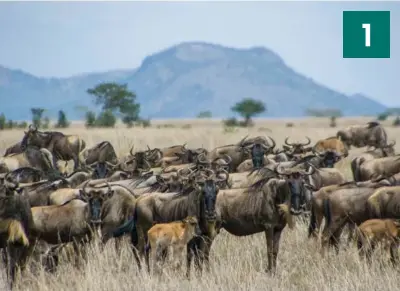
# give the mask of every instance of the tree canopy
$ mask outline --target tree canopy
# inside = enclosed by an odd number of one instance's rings
[[[123,122],[128,125],[132,125],[134,121],[139,120],[140,104],[136,102],[136,97],[135,93],[127,89],[127,84],[120,84],[112,82],[107,83],[102,83],[93,88],[87,90],[87,93],[95,97],[95,104],[102,106],[103,115],[109,117],[110,117],[110,114],[115,114],[121,117]]]
[[[264,103],[261,101],[250,98],[246,98],[241,101],[235,104],[231,109],[232,111],[237,113],[242,116],[245,120],[245,124],[247,125],[251,123],[251,118],[266,111],[266,107]]]

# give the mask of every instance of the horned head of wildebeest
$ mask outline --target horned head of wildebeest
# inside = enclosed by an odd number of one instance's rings
[[[162,188],[157,191],[162,192],[179,192],[183,190],[183,182],[179,175],[179,171],[184,169],[180,169],[177,173],[172,173],[166,177],[164,177],[161,175],[156,175],[156,179],[158,183],[161,187]]]
[[[147,144],[147,148],[148,148],[145,152],[146,158],[150,165],[153,167],[157,166],[159,161],[163,158],[163,153],[159,148],[155,148],[151,149]]]
[[[329,168],[333,168],[335,164],[336,163],[345,155],[343,154],[337,153],[336,151],[330,150],[319,152],[314,148],[312,150],[315,155],[321,159],[319,164],[318,167]]]
[[[287,168],[283,169],[279,164],[275,169],[276,173],[282,176],[287,180],[290,191],[291,196],[290,201],[291,208],[290,210],[292,214],[297,215],[302,213],[306,203],[305,198],[305,191],[307,191],[305,185],[304,176],[308,175],[312,175],[315,171],[315,167],[310,167],[309,172],[299,167]]]
[[[45,137],[40,134],[41,133],[37,128],[37,127],[31,124],[28,128],[28,131],[24,131],[24,136],[21,142],[20,148],[24,151],[29,145],[35,146],[40,148],[45,147],[45,143],[46,143]]]
[[[372,149],[372,150],[376,150],[375,151],[380,149],[382,152],[382,157],[387,157],[396,155],[394,146],[396,145],[396,141],[394,140],[389,144],[385,145],[378,148],[377,148],[373,146]]]
[[[90,220],[93,225],[100,225],[102,222],[101,218],[102,216],[102,209],[104,202],[113,196],[114,192],[111,187],[107,182],[107,191],[103,188],[91,188],[89,191],[86,189],[87,185],[90,181],[88,181],[79,192],[80,194],[80,199],[88,203],[90,211],[89,210]]]
[[[203,154],[198,155],[197,159],[196,160],[196,168],[197,170],[210,169],[212,166],[212,164],[206,156],[206,155],[202,153]]]
[[[93,169],[92,175],[92,179],[101,179],[109,177],[114,171],[117,166],[118,168],[118,164],[112,164],[111,162],[105,161],[98,161],[100,162],[95,162],[87,166]]]
[[[232,161],[232,159],[229,155],[225,154],[224,155],[223,157],[214,159],[211,163],[211,168],[216,171],[223,170],[228,171],[226,172],[231,172],[231,168],[230,165]]]
[[[253,168],[257,168],[256,169],[260,168],[264,166],[264,156],[269,149],[270,151],[270,148],[260,143],[256,143],[252,146],[251,151],[251,157],[253,165]]]
[[[223,180],[220,178],[216,178],[214,173],[206,177],[198,176],[195,181],[196,190],[199,192],[200,211],[204,210],[204,216],[207,221],[215,221],[217,217],[216,208],[216,201],[217,195],[219,191],[218,181]]]
[[[286,137],[285,141],[285,145],[283,145],[283,148],[288,157],[292,159],[297,155],[301,155],[307,153],[307,152],[312,150],[312,147],[305,147],[307,146],[311,143],[311,139],[310,138],[306,136],[307,142],[303,143],[289,143],[289,137]]]
[[[142,172],[146,172],[150,170],[151,166],[148,160],[147,159],[146,151],[143,151],[133,152],[134,146],[131,147],[130,154],[131,155],[128,159],[128,160],[123,163],[122,170],[129,172],[134,176],[140,175]]]

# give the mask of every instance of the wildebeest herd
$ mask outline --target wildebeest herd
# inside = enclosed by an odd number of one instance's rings
[[[110,239],[120,240],[124,235],[129,237],[136,262],[141,269],[143,260],[150,271],[150,252],[153,260],[164,261],[168,250],[162,247],[159,252],[154,252],[154,245],[163,245],[162,238],[155,237],[155,233],[172,236],[164,241],[186,242],[178,233],[191,225],[196,227],[187,243],[187,277],[193,260],[196,270],[209,267],[209,256],[213,241],[222,228],[234,236],[244,236],[264,232],[266,237],[268,260],[267,271],[275,271],[281,234],[286,225],[293,227],[295,216],[309,219],[309,238],[318,237],[318,229],[323,226],[321,237],[322,251],[328,244],[338,249],[340,236],[347,225],[351,237],[356,236],[361,253],[368,255],[365,239],[371,236],[394,240],[390,245],[392,260],[397,261],[397,241],[396,222],[368,221],[372,219],[400,219],[400,189],[398,179],[400,175],[400,158],[394,151],[395,141],[389,142],[384,127],[376,122],[353,126],[338,131],[336,136],[312,142],[308,136],[304,142],[293,142],[288,136],[280,149],[272,137],[245,137],[236,143],[211,149],[189,148],[185,145],[137,150],[133,147],[125,156],[118,157],[110,141],[101,142],[88,149],[81,137],[52,131],[41,131],[31,125],[19,142],[6,150],[0,162],[0,243],[11,284],[15,281],[17,269],[23,270],[37,243],[44,242],[49,246],[44,255],[51,257],[51,272],[57,265],[58,251],[67,245],[71,245],[77,257],[82,253],[82,246],[94,239],[99,239],[104,246]],[[351,163],[354,180],[349,182],[335,164],[348,155],[351,147],[368,147],[367,151],[354,158]],[[69,173],[60,161],[67,163],[72,160],[75,169]],[[168,227],[168,223],[182,221],[181,226]],[[154,226],[166,225],[156,232]]]

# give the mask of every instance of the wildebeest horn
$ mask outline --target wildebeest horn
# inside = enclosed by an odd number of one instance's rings
[[[225,160],[228,165],[232,162],[232,159],[229,155],[225,154],[223,155],[227,158]]]
[[[215,175],[214,171],[210,169],[207,168],[203,170],[208,173],[207,178],[209,178],[213,176],[214,175]]]
[[[146,169],[143,170],[150,170],[151,168],[151,166],[148,160],[146,159],[144,159],[144,163],[148,166],[147,167]]]
[[[148,144],[147,146],[148,150],[151,151],[150,147],[149,146]]]
[[[208,162],[205,154],[204,153],[200,153],[202,154],[199,154],[197,158],[198,162],[202,163],[206,163]]]
[[[276,144],[275,140],[270,136],[267,137],[271,140],[272,144],[269,148],[271,149],[271,150],[275,148]]]
[[[225,178],[217,178],[217,181],[221,182],[224,181],[228,181],[229,177],[229,174],[226,170],[222,169],[218,171],[216,176],[218,177],[220,173],[224,174],[225,176]]]
[[[114,164],[110,163],[112,162],[106,161],[104,162],[109,166],[113,168],[119,165],[117,164],[119,163]]]
[[[91,181],[89,180],[83,185],[82,190],[82,191],[85,195],[89,195],[88,194],[86,191],[86,187],[89,183]]]
[[[134,148],[134,144],[130,150],[130,153],[133,157],[134,155],[133,150]]]
[[[189,170],[189,174],[185,175],[183,174],[183,170],[185,170],[185,168],[182,168],[177,171],[177,176],[180,178],[187,179],[193,174],[193,170],[189,168],[186,168]]]
[[[289,146],[292,146],[293,144],[294,143],[290,143],[288,142],[289,138],[290,137],[286,137],[284,143]]]
[[[306,143],[302,143],[303,146],[306,146],[310,144],[311,142],[311,140],[307,135],[306,138],[308,141]]]
[[[247,139],[248,135],[246,135],[239,143],[239,145],[243,145],[244,141]]]

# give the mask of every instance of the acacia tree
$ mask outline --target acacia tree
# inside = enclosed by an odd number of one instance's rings
[[[129,126],[132,126],[134,121],[139,120],[140,104],[136,103],[136,97],[135,93],[127,89],[127,84],[119,84],[112,82],[108,83],[102,83],[91,89],[87,89],[87,93],[95,97],[95,105],[102,105],[102,113],[101,115],[110,117],[110,114],[117,115],[121,117],[123,122]],[[102,126],[114,126],[115,122],[111,122],[115,119],[109,118],[107,119],[111,121],[109,125],[103,123]]]
[[[249,126],[252,122],[251,118],[266,111],[266,107],[262,101],[257,100],[250,98],[246,98],[241,101],[235,104],[231,109],[232,111],[237,113],[242,116],[245,120],[244,119],[244,124],[245,126]]]

